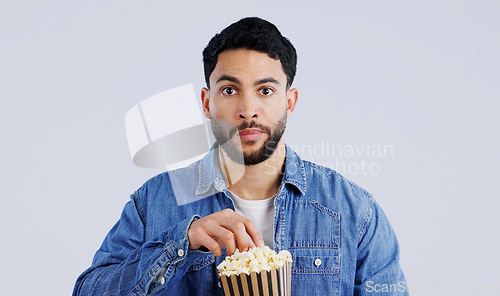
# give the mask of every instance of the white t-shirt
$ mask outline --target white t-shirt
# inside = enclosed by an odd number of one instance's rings
[[[242,199],[228,189],[234,204],[236,213],[245,217],[253,222],[263,237],[264,243],[272,249],[274,244],[273,241],[273,235],[274,213],[275,210],[274,203],[275,196],[262,200],[248,200]],[[249,238],[250,242],[253,243],[251,239]]]

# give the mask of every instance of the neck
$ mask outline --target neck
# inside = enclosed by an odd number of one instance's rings
[[[269,198],[277,194],[281,183],[282,177],[281,171],[284,164],[286,153],[286,149],[282,138],[273,154],[266,160],[258,164],[249,166],[239,164],[231,160],[222,149],[219,149],[219,162],[222,169],[222,173],[226,181],[227,188],[243,199],[254,200],[260,200]]]

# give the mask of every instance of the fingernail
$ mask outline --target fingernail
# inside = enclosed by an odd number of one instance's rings
[[[259,247],[264,247],[265,246],[263,240],[262,239],[258,241],[257,244]]]

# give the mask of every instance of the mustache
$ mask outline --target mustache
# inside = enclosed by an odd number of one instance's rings
[[[229,134],[229,138],[233,137],[236,133],[245,129],[252,128],[257,128],[262,130],[268,134],[271,134],[271,129],[267,126],[261,124],[254,121],[246,121],[244,122],[238,126],[230,129]]]

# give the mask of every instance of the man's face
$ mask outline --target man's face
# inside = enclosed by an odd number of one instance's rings
[[[252,165],[260,163],[270,157],[278,145],[283,145],[281,140],[286,124],[287,118],[293,111],[297,97],[297,91],[293,89],[287,91],[286,86],[287,80],[280,61],[272,59],[265,53],[245,49],[227,50],[219,54],[217,64],[210,77],[210,90],[202,89],[202,100],[205,116],[210,119],[213,132],[219,144],[232,160],[239,163],[243,159],[245,165]]]

